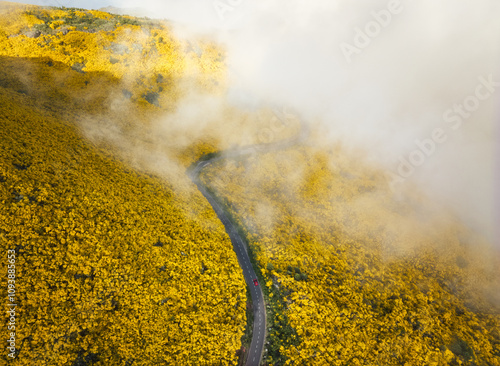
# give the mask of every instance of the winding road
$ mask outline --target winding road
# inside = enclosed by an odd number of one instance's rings
[[[224,210],[213,195],[199,179],[199,172],[206,166],[215,160],[221,159],[220,157],[210,160],[199,162],[190,174],[193,181],[197,186],[199,190],[206,198],[212,206],[225,228],[231,240],[238,259],[239,264],[243,271],[244,277],[252,298],[254,320],[251,345],[247,352],[248,353],[246,366],[256,366],[260,365],[266,334],[266,312],[263,294],[260,284],[255,285],[254,281],[257,277],[253,267],[244,241],[238,232],[234,224],[229,218]]]
[[[293,138],[269,143],[252,145],[239,149],[220,153],[211,158],[202,158],[197,162],[193,164],[189,171],[189,175],[191,179],[211,205],[224,226],[232,242],[234,250],[236,254],[252,299],[254,319],[251,344],[247,352],[246,366],[260,366],[266,335],[266,309],[261,284],[255,285],[254,281],[257,277],[249,257],[248,250],[243,239],[240,235],[236,227],[213,193],[203,184],[199,178],[201,170],[210,164],[221,159],[230,158],[258,153],[280,150],[291,146],[303,140],[307,134],[304,124],[301,124],[302,128],[298,136]],[[275,110],[275,115],[285,124],[287,123],[285,114]]]

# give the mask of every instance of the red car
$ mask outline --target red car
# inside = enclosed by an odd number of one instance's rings
[[[257,279],[254,279],[253,282],[255,286],[258,286],[258,282]]]

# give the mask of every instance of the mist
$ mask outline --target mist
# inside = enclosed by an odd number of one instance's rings
[[[315,120],[327,127],[329,142],[339,143],[356,151],[364,151],[367,160],[387,171],[391,188],[396,192],[410,185],[418,187],[444,207],[450,207],[470,226],[493,241],[500,236],[495,231],[499,217],[498,170],[498,123],[500,76],[500,4],[494,0],[430,1],[300,1],[152,1],[148,0],[141,3],[150,13],[173,21],[175,34],[179,37],[208,36],[226,47],[229,85],[227,100],[235,106],[243,109],[263,105],[284,105],[292,107],[307,121]],[[133,5],[131,1],[122,3],[124,7]]]

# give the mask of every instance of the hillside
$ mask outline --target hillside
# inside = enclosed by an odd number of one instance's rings
[[[396,194],[390,190],[386,173],[361,154],[325,139],[321,125],[310,123],[307,139],[304,122],[291,114],[278,115],[270,108],[242,110],[229,103],[225,48],[206,38],[177,38],[168,22],[91,10],[29,6],[0,1],[0,247],[5,255],[2,291],[8,310],[15,304],[15,313],[4,313],[4,322],[15,335],[3,331],[0,340],[7,344],[13,336],[15,350],[0,357],[12,365],[239,365],[250,342],[253,307],[238,259],[224,225],[188,175],[192,167],[201,162],[200,177],[246,243],[266,301],[264,365],[463,365],[500,366],[500,258],[487,241],[414,187]],[[269,150],[248,147],[256,143],[268,144]]]
[[[120,121],[124,130],[142,128],[163,109],[174,108],[177,96],[175,87],[183,76],[203,88],[206,82],[202,72],[196,71],[197,78],[189,74],[188,55],[166,33],[166,28],[153,29],[98,22],[110,16],[103,13],[15,6],[2,19],[0,63],[0,218],[0,240],[2,251],[15,250],[15,348],[14,361],[4,352],[1,359],[15,365],[75,365],[236,364],[246,319],[246,297],[243,278],[227,234],[208,204],[186,178],[167,182],[164,177],[135,171],[125,165],[126,157],[107,140],[87,140],[89,126],[103,130],[103,121]],[[117,38],[135,33],[144,35],[134,51],[120,52],[121,48],[133,46],[124,39],[114,43]],[[127,116],[109,106],[110,94],[128,108]],[[79,15],[88,25],[74,21],[69,32],[63,35],[60,25]],[[6,299],[7,279],[4,275],[2,291]],[[26,34],[37,30],[42,33],[33,38]],[[1,339],[5,345],[9,335],[3,331]],[[134,57],[142,60],[140,66],[131,62]],[[178,150],[177,155],[181,162],[185,153]]]
[[[449,213],[445,213],[429,200],[415,192],[410,192],[406,199],[395,200],[383,173],[362,163],[362,157],[351,157],[341,146],[333,147],[323,144],[319,134],[313,134],[306,143],[284,151],[264,153],[245,158],[230,158],[216,162],[203,172],[202,179],[220,197],[246,234],[258,265],[262,270],[275,316],[270,334],[271,349],[268,359],[269,364],[364,365],[500,365],[500,318],[498,304],[499,258],[482,238],[468,229]]]

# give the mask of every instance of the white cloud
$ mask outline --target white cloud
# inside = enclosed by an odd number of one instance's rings
[[[410,178],[410,182],[418,184],[444,203],[452,206],[472,225],[491,235],[498,220],[493,214],[495,189],[494,164],[497,135],[499,91],[483,103],[458,131],[451,131],[443,121],[442,113],[474,92],[479,76],[493,75],[500,82],[500,3],[495,0],[423,0],[417,1],[401,0],[401,11],[393,14],[389,23],[380,28],[365,47],[348,62],[340,46],[344,42],[353,44],[357,28],[362,30],[375,19],[373,13],[388,9],[390,2],[377,0],[351,1],[303,1],[223,0],[232,9],[225,12],[222,20],[213,0],[159,1],[146,0],[140,3],[154,14],[181,22],[213,36],[227,46],[229,66],[234,84],[230,96],[241,103],[264,101],[288,104],[310,118],[321,118],[330,128],[331,136],[355,147],[364,147],[372,157],[394,172],[397,168],[398,159],[415,149],[415,139],[427,138],[437,126],[445,128],[449,138]],[[123,6],[136,6],[131,2],[123,2]]]

